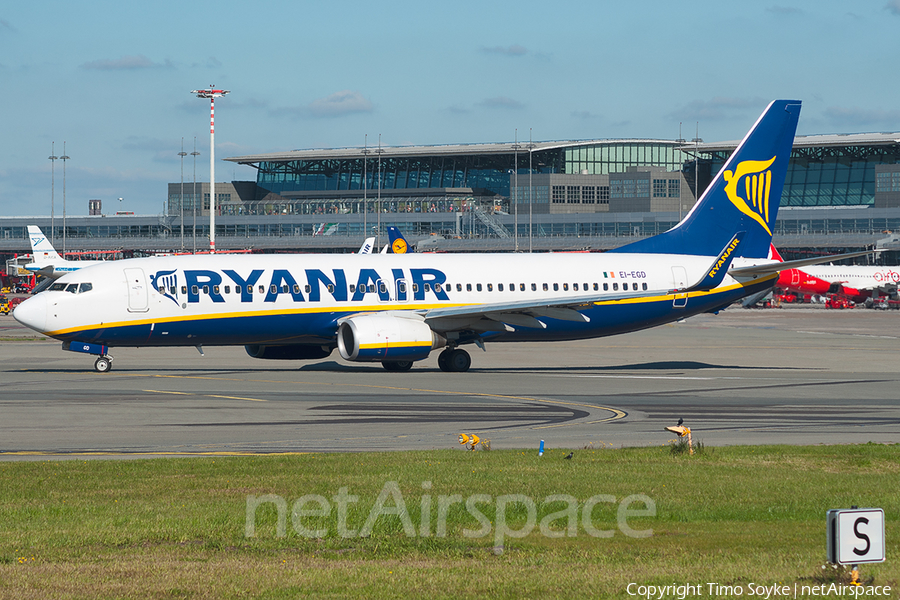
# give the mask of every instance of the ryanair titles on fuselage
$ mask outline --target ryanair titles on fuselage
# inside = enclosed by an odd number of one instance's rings
[[[349,274],[342,268],[332,270],[304,269],[302,273],[288,269],[274,269],[268,274],[262,269],[241,272],[231,269],[214,270],[194,269],[159,271],[150,277],[152,287],[177,303],[180,296],[186,303],[199,303],[202,295],[207,295],[215,303],[224,303],[225,286],[235,286],[234,296],[239,294],[241,302],[250,303],[261,293],[265,293],[264,302],[275,302],[279,295],[289,294],[295,302],[319,302],[326,293],[336,301],[363,302],[367,294],[376,293],[381,301],[424,301],[428,292],[441,302],[449,299],[444,287],[447,279],[442,271],[431,268],[410,268],[407,272],[399,268],[391,268],[391,278],[387,279],[375,269],[365,268]],[[179,283],[179,273],[183,278],[183,283]]]

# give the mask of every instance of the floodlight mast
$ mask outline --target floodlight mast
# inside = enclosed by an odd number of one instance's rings
[[[229,93],[229,90],[216,89],[211,84],[209,89],[196,90],[190,92],[200,98],[210,98],[210,235],[210,253],[215,253],[215,221],[216,207],[215,184],[215,164],[214,141],[214,101],[216,97],[220,97]]]

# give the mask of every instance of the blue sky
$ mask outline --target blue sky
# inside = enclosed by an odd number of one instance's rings
[[[188,92],[213,84],[232,92],[217,103],[216,158],[303,148],[361,146],[367,133],[370,144],[399,145],[511,141],[515,138],[541,140],[632,137],[662,138],[693,137],[699,120],[700,137],[709,142],[740,138],[772,98],[803,99],[800,134],[900,130],[900,75],[900,0],[733,2],[718,0],[687,1],[481,2],[218,1],[214,2],[55,2],[7,3],[0,9],[0,108],[0,215],[47,215],[50,211],[52,141],[58,156],[66,142],[66,191],[68,214],[87,215],[88,198],[102,198],[105,211],[128,210],[150,215],[162,212],[167,183],[179,181],[181,139],[189,153],[197,136],[197,180],[208,180],[208,104]],[[255,180],[255,170],[217,161],[217,181]],[[61,215],[62,163],[56,162],[56,212]],[[190,182],[192,162],[185,161],[185,177]]]

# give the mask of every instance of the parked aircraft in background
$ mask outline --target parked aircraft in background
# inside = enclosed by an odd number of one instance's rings
[[[213,255],[156,257],[109,262],[63,276],[49,291],[27,300],[16,309],[14,317],[30,328],[62,341],[65,350],[99,355],[94,369],[105,372],[111,368],[110,346],[244,345],[250,357],[270,359],[322,359],[337,349],[346,361],[379,362],[389,371],[403,371],[443,347],[437,363],[443,371],[467,371],[472,361],[464,346],[498,342],[572,340],[630,332],[725,308],[736,300],[773,287],[778,271],[830,260],[826,258],[777,263],[767,256],[800,110],[800,101],[776,100],[769,105],[687,216],[669,231],[602,254]]]
[[[100,264],[104,262],[99,260],[86,260],[74,261],[66,260],[58,254],[50,241],[37,226],[29,225],[27,228],[33,252],[33,262],[23,267],[36,274],[51,279],[57,279],[63,275],[91,265]]]
[[[884,295],[896,297],[900,283],[900,267],[848,265],[808,265],[800,269],[788,269],[781,272],[776,287],[803,294],[841,294],[856,303],[862,303],[870,298]],[[772,258],[779,261],[784,260],[773,245],[771,248]]]

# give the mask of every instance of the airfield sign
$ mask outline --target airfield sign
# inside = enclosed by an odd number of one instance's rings
[[[827,542],[828,560],[834,564],[856,564],[884,562],[885,558],[884,513],[882,509],[835,509],[827,511]]]

